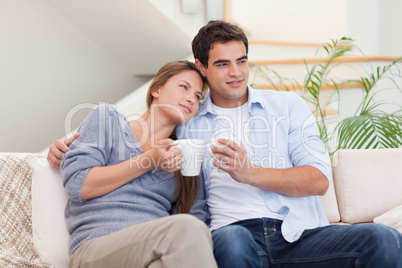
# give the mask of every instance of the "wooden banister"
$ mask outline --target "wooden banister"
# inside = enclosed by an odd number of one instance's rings
[[[327,61],[327,58],[311,58],[309,59],[301,59],[279,60],[250,60],[249,62],[250,64],[263,65],[269,65],[302,64],[308,64],[323,63]],[[386,62],[390,61],[394,61],[398,59],[397,57],[386,57],[372,56],[370,57],[350,57],[338,58],[333,61],[336,62],[342,63],[349,62],[357,62],[378,61],[376,62],[382,61]]]
[[[278,85],[260,84],[251,85],[255,88],[263,90],[278,90],[282,91],[289,90],[300,90],[304,88],[306,86],[303,84],[292,84],[286,85],[282,84]],[[361,83],[355,82],[344,82],[346,83],[341,83],[337,84],[338,88],[341,89],[345,89],[362,88],[362,87]],[[321,90],[334,90],[335,86],[331,84],[325,84],[321,86]]]
[[[303,47],[314,47],[316,48],[320,46],[322,44],[316,43],[312,43],[294,42],[276,41],[258,40],[248,40],[249,44],[265,45],[280,46],[284,46]]]
[[[231,0],[224,0],[223,3],[223,19],[226,21],[232,22],[232,5]]]
[[[328,116],[338,115],[340,113],[336,110],[325,110],[323,113],[323,115]],[[321,114],[318,110],[318,112],[313,110],[311,112],[315,115],[320,116]]]

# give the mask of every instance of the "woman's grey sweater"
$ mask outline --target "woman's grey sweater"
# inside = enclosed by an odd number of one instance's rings
[[[61,171],[65,187],[70,197],[65,210],[65,216],[70,236],[70,256],[79,245],[88,240],[115,232],[129,226],[164,217],[174,213],[174,206],[171,202],[176,188],[176,180],[174,174],[157,169],[148,172],[134,179],[128,183],[113,191],[100,197],[88,200],[80,200],[82,186],[89,171],[92,167],[114,165],[144,153],[133,133],[130,125],[127,119],[119,113],[110,105],[104,104],[95,107],[79,128],[80,137],[70,146],[71,151],[64,154],[61,166]],[[196,201],[190,213],[203,221],[206,221],[204,188],[203,181],[200,179],[200,190]],[[142,164],[146,165],[145,160]]]

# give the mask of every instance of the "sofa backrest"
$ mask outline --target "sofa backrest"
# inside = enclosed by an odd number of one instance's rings
[[[398,206],[402,205],[402,148],[396,149],[350,150],[348,149],[340,150],[335,153],[333,161],[333,177],[336,195],[341,221],[351,223],[372,222],[374,218]]]

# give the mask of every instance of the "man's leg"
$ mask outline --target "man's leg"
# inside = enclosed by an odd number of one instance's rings
[[[149,265],[165,267],[216,267],[216,263],[213,257],[211,235],[206,225],[191,215],[180,214],[159,219],[132,226],[111,234],[88,241],[81,245],[72,255],[70,261],[70,267],[148,267]]]
[[[229,225],[220,228],[212,232],[212,236],[214,248],[214,255],[219,268],[226,268],[224,267],[235,268],[237,267],[242,268],[247,267],[251,268],[256,267],[268,267],[261,264],[258,247],[256,242],[248,229],[242,226],[234,225]],[[266,255],[263,250],[260,254]]]
[[[330,226],[306,231],[299,242],[301,251],[300,257],[311,258],[317,263],[335,267],[389,267],[402,268],[402,235],[396,230],[383,225],[375,224],[356,224],[358,225],[334,226]]]
[[[228,232],[223,237],[230,238],[214,245],[214,252],[218,265],[225,264],[225,260],[230,260],[232,267],[257,267],[244,265],[248,261],[255,260],[255,252],[259,252],[262,267],[269,267],[268,262],[276,267],[370,267],[374,268],[381,267],[389,267],[402,268],[402,234],[392,228],[377,224],[333,225],[305,231],[298,241],[290,243],[283,239],[281,228],[282,221],[265,218],[240,221],[224,228],[239,230],[246,235],[237,238],[238,231]],[[218,230],[226,230],[222,228],[213,232],[213,242],[218,241]],[[254,237],[250,240],[249,233]],[[260,251],[265,251],[265,257]],[[254,240],[254,244],[250,241]]]
[[[270,262],[276,265],[275,267],[368,267],[376,268],[379,267],[387,267],[402,268],[402,235],[396,230],[383,225],[371,224],[343,225],[335,225],[318,228],[311,230],[306,230],[298,241],[290,243],[284,240],[279,226],[272,225],[271,219],[264,219],[264,228],[268,231],[265,236],[265,241]]]

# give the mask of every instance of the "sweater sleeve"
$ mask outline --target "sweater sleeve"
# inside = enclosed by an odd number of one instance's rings
[[[207,218],[206,207],[206,200],[205,189],[204,180],[202,175],[200,175],[199,180],[199,188],[196,200],[193,206],[190,211],[190,214],[193,215],[204,222],[206,222]]]
[[[70,147],[71,151],[63,155],[63,157],[60,169],[64,186],[71,200],[75,202],[84,202],[81,198],[82,187],[89,170],[94,167],[101,166],[106,166],[113,147],[113,141],[115,138],[113,135],[117,120],[117,112],[112,106],[104,104],[94,107],[86,119],[80,126],[78,130],[80,137],[72,143]]]

